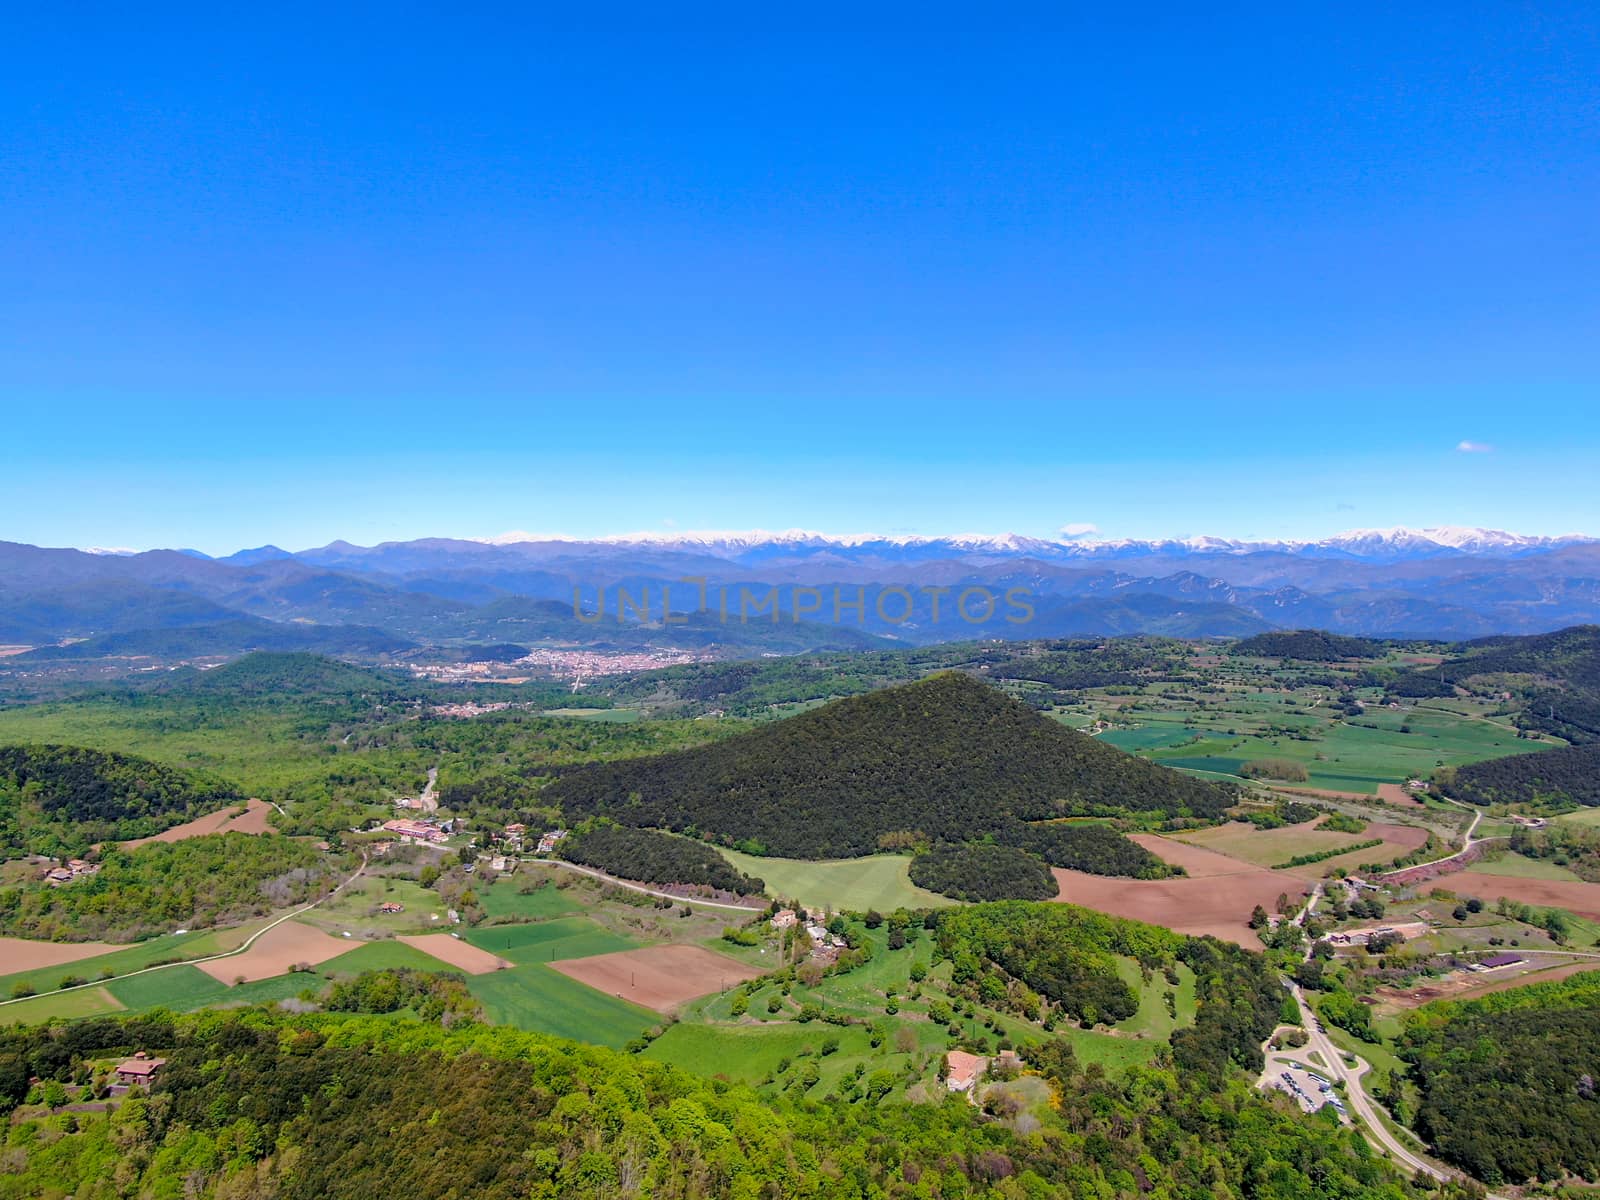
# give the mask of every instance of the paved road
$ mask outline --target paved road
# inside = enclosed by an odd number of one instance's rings
[[[217,954],[151,966],[116,976],[96,980],[27,997],[15,997],[0,1001],[0,1006],[51,995],[89,988],[100,987],[112,982],[178,966],[196,965],[228,958],[244,953],[261,937],[285,922],[328,901],[361,876],[367,867],[367,861],[364,857],[361,866],[349,877],[319,899],[278,917],[252,934],[238,947]],[[61,964],[67,968],[74,964]]]
[[[603,872],[558,859],[551,858],[536,860],[542,863],[569,869],[609,884],[644,894],[696,907],[708,907],[741,912],[747,915],[754,915],[762,911],[765,906],[756,907],[712,901],[672,894],[615,878]]]
[[[1386,1126],[1364,1088],[1364,1078],[1371,1066],[1357,1055],[1355,1067],[1347,1066],[1342,1052],[1323,1031],[1298,985],[1291,985],[1291,990],[1301,1010],[1303,1025],[1310,1039],[1302,1053],[1315,1051],[1327,1066],[1329,1077],[1336,1083],[1345,1082],[1345,1098],[1349,1111],[1358,1119],[1369,1142],[1412,1171],[1420,1171],[1437,1180],[1464,1180],[1467,1176],[1438,1166],[1418,1155],[1398,1139]],[[1488,1200],[1505,1200],[1490,1192]]]

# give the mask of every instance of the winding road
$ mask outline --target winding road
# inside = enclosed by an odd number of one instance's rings
[[[560,859],[538,859],[541,863],[565,868],[609,884],[636,892],[688,905],[741,912],[751,916],[759,913],[765,906],[757,907],[713,901],[673,894],[616,878],[598,870],[582,866]]]
[[[154,965],[126,973],[57,989],[31,996],[14,997],[0,1001],[0,1006],[19,1003],[45,996],[104,986],[109,983],[179,966],[193,966],[236,956],[245,952],[262,936],[286,922],[303,913],[315,908],[336,896],[365,872],[368,862],[364,856],[361,865],[354,873],[322,897],[276,918],[246,938],[237,948],[212,955]]]

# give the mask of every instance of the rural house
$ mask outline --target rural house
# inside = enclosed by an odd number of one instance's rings
[[[149,1086],[167,1060],[160,1058],[152,1058],[141,1050],[132,1058],[124,1061],[116,1067],[115,1072],[119,1084],[130,1086],[136,1084]]]
[[[954,1049],[946,1054],[946,1087],[953,1092],[971,1093],[978,1081],[988,1069],[989,1058]]]

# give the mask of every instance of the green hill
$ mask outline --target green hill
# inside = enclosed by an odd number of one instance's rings
[[[1264,632],[1242,640],[1232,646],[1229,653],[1235,656],[1296,659],[1305,661],[1326,662],[1357,658],[1379,658],[1385,653],[1379,644],[1368,639],[1343,636],[1322,631],[1304,630]]]
[[[351,625],[320,625],[269,621],[249,616],[232,620],[173,628],[159,628],[102,634],[65,645],[42,647],[16,659],[17,664],[73,661],[107,657],[148,657],[171,658],[235,654],[251,651],[333,653],[375,655],[392,654],[414,648],[414,644],[375,627]]]
[[[1576,804],[1586,806],[1600,805],[1600,742],[1488,760],[1456,768],[1443,783],[1444,790],[1453,798],[1475,805],[1509,804],[1519,806]]]
[[[0,747],[0,856],[24,852],[56,856],[83,853],[92,843],[149,836],[243,798],[231,785],[130,755],[59,745],[15,745]]]
[[[399,672],[362,668],[308,652],[280,653],[262,651],[250,654],[182,682],[177,687],[188,694],[223,695],[239,698],[252,697],[338,698],[364,696],[410,696],[422,690],[412,679]]]
[[[1551,733],[1575,743],[1600,742],[1600,625],[1582,625],[1535,636],[1485,639],[1467,645],[1466,652],[1435,666],[1403,675],[1389,686],[1393,693],[1408,696],[1449,695],[1458,685],[1480,692],[1509,692],[1526,706],[1518,721],[1525,728]]]
[[[881,849],[880,839],[959,842],[985,832],[1015,833],[1019,824],[1070,815],[1119,815],[1134,812],[1215,817],[1233,801],[1229,790],[1135,758],[1066,727],[964,674],[951,672],[833,703],[703,747],[653,757],[581,766],[553,782],[543,795],[573,817],[604,814],[622,823],[688,831],[783,857],[858,857]]]

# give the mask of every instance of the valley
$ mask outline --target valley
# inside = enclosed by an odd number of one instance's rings
[[[13,858],[0,873],[0,1025],[23,1031],[50,1021],[166,1019],[215,1009],[333,1015],[330,997],[451,979],[450,1011],[530,1036],[572,1039],[749,1088],[768,1104],[935,1105],[956,1086],[1011,1130],[1034,1127],[1067,1083],[1049,1054],[1120,1076],[1168,1064],[1221,1081],[1196,1030],[1207,979],[1260,969],[1259,1025],[1229,1061],[1247,1061],[1290,1010],[1275,973],[1292,972],[1336,1040],[1381,1068],[1361,1085],[1404,1124],[1420,1096],[1399,1057],[1407,1014],[1600,968],[1600,883],[1583,808],[1485,805],[1477,833],[1488,853],[1464,871],[1386,888],[1384,876],[1452,853],[1472,818],[1449,794],[1456,768],[1504,756],[1558,754],[1561,741],[1495,677],[1434,698],[1405,695],[1418,655],[1412,644],[1366,646],[1366,658],[1308,662],[1160,639],[955,646],[833,658],[683,665],[585,682],[582,700],[536,690],[502,708],[503,684],[429,682],[304,656],[257,655],[159,686],[0,709],[10,774],[0,793]],[[1004,899],[999,864],[1036,863],[1049,882],[1041,904]],[[935,877],[979,904],[917,886],[911,869],[935,849],[945,858]],[[169,886],[224,861],[232,892]],[[40,883],[42,869],[82,854],[95,871]],[[801,699],[823,677],[845,695]],[[732,693],[763,698],[728,714]]]

